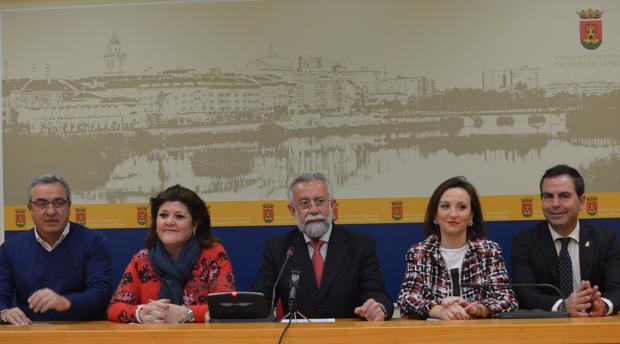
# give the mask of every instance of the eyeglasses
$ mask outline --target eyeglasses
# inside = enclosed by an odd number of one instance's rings
[[[315,200],[305,199],[299,201],[299,202],[295,203],[298,208],[306,210],[311,208],[313,204],[317,207],[321,207],[325,205],[329,200],[326,198],[321,197],[317,198],[313,199]]]
[[[41,209],[46,209],[50,206],[48,205],[50,204],[56,209],[62,208],[66,206],[70,203],[70,201],[62,198],[57,198],[52,201],[48,201],[44,199],[39,199],[32,201],[28,202],[36,208]]]

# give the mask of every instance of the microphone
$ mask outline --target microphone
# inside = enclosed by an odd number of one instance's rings
[[[270,317],[269,315],[270,320],[275,321],[276,319],[275,311],[275,307],[276,299],[275,300],[276,290],[279,282],[281,278],[285,268],[287,265],[290,259],[294,254],[294,250],[293,247],[289,247],[286,253],[286,257],[282,266],[278,274],[272,290],[272,296],[270,312]]]
[[[566,300],[563,298],[562,293],[557,287],[551,284],[541,283],[497,283],[481,284],[466,282],[461,283],[462,287],[487,289],[494,287],[527,287],[550,288],[554,290],[560,296],[565,310],[567,309]],[[558,318],[569,317],[569,313],[566,311],[556,312],[552,312],[541,310],[519,310],[514,312],[504,312],[499,314],[500,318]]]
[[[296,295],[299,288],[299,285],[301,273],[299,270],[293,269],[291,272],[291,274],[289,286],[289,295],[288,300],[289,308],[289,312],[294,312],[295,310]]]

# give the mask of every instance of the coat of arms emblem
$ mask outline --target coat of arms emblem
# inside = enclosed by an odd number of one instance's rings
[[[75,222],[82,225],[85,225],[87,221],[87,217],[86,208],[80,207],[75,209]]]
[[[274,205],[272,204],[263,204],[263,211],[262,209],[263,220],[265,223],[269,223],[273,222],[275,214]]]
[[[26,214],[25,216],[26,210],[22,208],[19,208],[15,210],[15,222],[17,227],[20,228],[24,227],[26,223]]]
[[[338,203],[334,201],[332,209],[333,213],[333,221],[336,221],[338,218],[339,214]]]
[[[522,198],[521,201],[522,201],[521,206],[521,212],[523,217],[528,218],[532,216],[533,214],[533,199],[531,198]]]
[[[588,196],[586,199],[586,210],[588,214],[588,215],[593,216],[597,214],[598,212],[598,200],[597,202],[598,197],[596,196]]]
[[[141,207],[137,207],[137,211],[136,215],[138,224],[143,225],[145,225],[148,221],[148,208],[143,206],[139,206]]]
[[[403,216],[403,202],[401,201],[393,201],[391,202],[392,206],[392,212],[391,210],[392,215],[392,218],[395,220],[401,220]]]
[[[594,10],[590,9],[577,12],[580,18],[579,25],[580,41],[583,47],[589,50],[597,49],[602,43],[603,36],[602,35],[602,22],[601,17],[604,11],[598,10]]]

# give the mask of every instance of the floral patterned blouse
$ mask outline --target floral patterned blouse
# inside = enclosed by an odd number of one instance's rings
[[[219,243],[213,243],[210,248],[203,248],[200,256],[193,270],[193,275],[184,288],[183,300],[185,305],[191,308],[194,314],[195,322],[203,322],[208,311],[207,298],[208,293],[235,291],[235,286],[231,263],[223,245]],[[157,300],[161,285],[161,281],[152,268],[149,258],[149,253],[148,249],[142,249],[133,257],[122,276],[117,289],[110,301],[107,312],[109,320],[121,322],[136,322],[135,311],[140,304],[145,304],[152,300]]]

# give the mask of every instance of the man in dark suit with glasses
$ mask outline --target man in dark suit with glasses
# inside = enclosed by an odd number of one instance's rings
[[[282,236],[276,237],[267,242],[264,249],[263,259],[258,276],[253,285],[253,289],[263,293],[270,304],[272,292],[278,273],[282,269],[289,247],[295,251],[276,288],[276,299],[281,298],[285,313],[291,311],[286,300],[289,293],[289,280],[293,269],[301,272],[301,281],[296,300],[296,310],[308,318],[346,318],[359,317],[372,321],[380,321],[390,319],[393,313],[393,304],[385,289],[376,254],[376,243],[372,238],[352,231],[333,222],[333,193],[325,176],[319,173],[301,175],[294,179],[288,190],[289,210],[296,220],[298,228]]]

